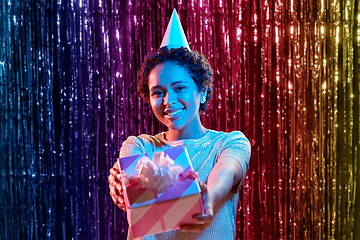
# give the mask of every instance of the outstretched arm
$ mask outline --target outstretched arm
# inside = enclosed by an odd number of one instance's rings
[[[243,177],[243,172],[241,167],[238,161],[231,157],[225,156],[227,157],[221,157],[215,165],[209,176],[207,186],[205,184],[201,184],[201,188],[203,193],[205,193],[205,200],[204,205],[205,211],[204,215],[199,215],[195,217],[198,221],[198,223],[204,223],[202,224],[182,226],[180,230],[183,231],[187,231],[198,232],[203,231],[206,227],[210,226],[213,219],[213,207],[227,195],[231,191],[232,186],[240,182]]]
[[[210,204],[214,206],[228,194],[231,190],[232,186],[240,182],[243,177],[243,172],[241,167],[237,160],[231,157],[222,157],[218,162],[210,173],[207,184]]]

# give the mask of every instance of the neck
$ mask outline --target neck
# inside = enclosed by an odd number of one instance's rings
[[[169,129],[165,134],[167,140],[170,141],[174,141],[186,139],[199,139],[203,137],[207,133],[207,129],[203,126],[202,127],[201,122],[199,128],[197,128],[197,131],[175,130]]]

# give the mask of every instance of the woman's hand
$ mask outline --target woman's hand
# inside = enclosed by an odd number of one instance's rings
[[[204,213],[205,214],[192,217],[198,221],[195,225],[187,225],[181,226],[180,231],[200,232],[211,225],[213,218],[213,207],[211,203],[211,198],[207,189],[207,185],[205,183],[199,182],[199,183],[201,190],[201,194],[203,199],[204,207]]]
[[[110,170],[110,174],[108,178],[109,184],[110,194],[114,203],[121,209],[124,211],[126,211],[125,203],[123,195],[122,183],[120,180],[120,172],[118,168],[116,162],[115,165]]]

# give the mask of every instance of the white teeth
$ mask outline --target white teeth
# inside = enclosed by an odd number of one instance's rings
[[[178,110],[174,112],[170,113],[173,115],[176,115],[182,111],[182,109]]]
[[[167,116],[170,117],[175,117],[179,115],[180,115],[180,114],[183,110],[184,109],[179,109],[181,110],[178,110],[174,112],[167,113]]]

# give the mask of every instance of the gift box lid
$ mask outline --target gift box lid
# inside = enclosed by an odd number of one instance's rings
[[[195,194],[199,194],[201,190],[196,180],[190,177],[187,178],[186,175],[190,172],[193,168],[189,159],[188,153],[185,147],[177,147],[164,150],[164,155],[170,157],[174,162],[173,166],[180,166],[183,170],[181,175],[185,175],[185,177],[178,177],[174,183],[162,193],[157,194],[156,198],[153,198],[150,200],[142,202],[136,201],[130,201],[131,208],[139,207],[156,203],[188,196]],[[151,152],[144,154],[130,156],[118,159],[119,169],[124,173],[129,175],[130,177],[138,174],[138,170],[135,168],[138,164],[139,160],[145,156],[151,160],[156,152]],[[142,191],[138,189],[135,193],[131,193],[139,196],[134,197],[139,199],[141,194],[149,194],[149,193],[144,186]],[[125,191],[125,197],[127,197],[127,193],[131,191]]]

